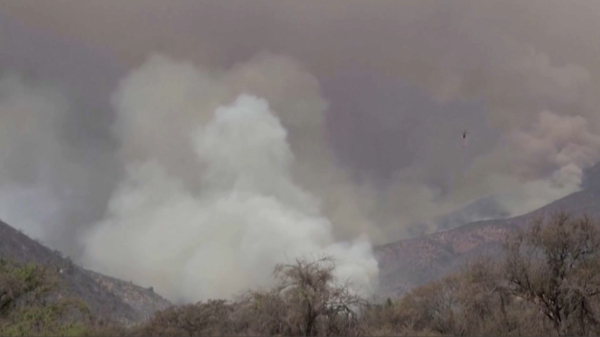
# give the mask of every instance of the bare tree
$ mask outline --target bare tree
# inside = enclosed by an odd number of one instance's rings
[[[558,335],[574,334],[579,335],[587,335],[597,328],[598,324],[595,304],[600,293],[599,262],[600,235],[597,224],[588,217],[571,218],[567,213],[556,213],[548,221],[543,217],[536,218],[528,229],[520,232],[508,239],[505,245],[507,252],[505,267],[508,288],[512,294],[534,304],[551,322]]]
[[[455,315],[458,302],[458,292],[460,284],[457,276],[451,276],[441,280],[435,281],[415,289],[410,292],[402,298],[398,305],[401,327],[411,330],[420,331],[428,329],[440,334],[448,334],[456,331],[456,324]]]
[[[281,264],[276,266],[274,275],[277,282],[275,287],[268,292],[252,292],[248,298],[256,314],[261,317],[263,324],[259,332],[293,335],[313,336],[318,335],[345,335],[358,333],[358,310],[366,303],[361,298],[351,293],[346,285],[336,284],[333,273],[335,266],[334,261],[330,258],[326,257],[310,262],[298,259],[294,264]]]
[[[217,301],[174,307],[158,313],[146,324],[135,332],[136,335],[187,336],[218,335],[271,335],[310,336],[355,335],[364,334],[359,321],[359,310],[366,302],[350,292],[345,284],[337,284],[333,274],[335,266],[331,258],[322,258],[315,261],[296,260],[295,264],[283,264],[276,266],[274,273],[275,286],[265,291],[248,291],[231,302]]]

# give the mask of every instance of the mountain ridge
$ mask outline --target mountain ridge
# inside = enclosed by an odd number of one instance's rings
[[[69,258],[63,257],[61,253],[47,247],[0,220],[0,258],[7,259],[23,263],[33,262],[47,267],[56,268],[64,284],[64,292],[82,300],[87,304],[92,314],[97,317],[107,321],[125,325],[130,325],[142,322],[149,318],[153,313],[171,306],[170,302],[149,289],[143,288],[134,284],[85,269],[72,262]]]
[[[534,216],[549,214],[560,211],[564,211],[574,215],[586,214],[593,218],[600,218],[600,162],[585,171],[581,189],[531,212],[516,217],[475,221],[450,229],[418,237],[393,242],[375,247],[375,254],[380,266],[380,287],[378,295],[382,297],[397,297],[413,288],[435,280],[457,271],[471,259],[486,255],[498,255],[501,251],[501,244],[506,235],[519,228],[523,228]]]

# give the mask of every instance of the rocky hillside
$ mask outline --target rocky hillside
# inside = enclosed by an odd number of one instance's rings
[[[518,228],[526,225],[531,218],[537,214],[548,214],[558,211],[566,211],[574,215],[585,213],[593,217],[600,218],[600,163],[586,172],[582,190],[567,196],[530,213],[520,216],[511,218],[473,222],[450,230],[416,238],[387,244],[376,248],[376,254],[380,264],[380,297],[392,297],[400,295],[415,286],[421,285],[456,271],[463,266],[469,259],[488,254],[494,255],[500,253],[501,243],[506,234]]]
[[[59,271],[65,285],[64,292],[85,301],[94,315],[110,321],[128,325],[143,321],[156,311],[168,307],[171,303],[158,295],[151,290],[137,286],[131,283],[106,276],[87,270],[76,265],[59,253],[48,248],[8,225],[0,220],[0,258],[6,258],[22,262],[33,262],[55,268]]]

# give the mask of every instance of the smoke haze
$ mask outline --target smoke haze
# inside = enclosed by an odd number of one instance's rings
[[[439,230],[437,219],[452,212],[460,220],[450,226],[488,217],[520,215],[580,189],[584,170],[600,160],[600,115],[597,111],[600,69],[597,64],[600,4],[594,0],[571,3],[551,0],[489,2],[471,1],[366,2],[360,1],[329,2],[223,1],[218,2],[134,0],[116,6],[105,2],[45,2],[17,0],[0,2],[0,218],[94,268],[156,288],[178,300],[230,295],[248,286],[266,285],[272,264],[301,255],[336,252],[345,273],[365,289],[376,287],[377,271],[370,246]],[[462,146],[461,132],[468,131],[466,147]]]

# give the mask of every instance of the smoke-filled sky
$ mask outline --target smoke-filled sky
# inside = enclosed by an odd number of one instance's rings
[[[548,0],[516,1],[253,1],[131,0],[127,2],[3,0],[0,9],[0,218],[90,267],[144,285],[151,285],[171,299],[182,301],[229,296],[250,286],[265,286],[272,265],[305,254],[338,254],[341,275],[356,280],[365,291],[376,287],[377,269],[371,246],[441,229],[438,218],[470,204],[463,221],[525,213],[579,189],[583,170],[600,159],[600,115],[597,111],[600,67],[600,4],[595,0],[571,2]],[[461,135],[466,129],[469,137],[463,145]]]

